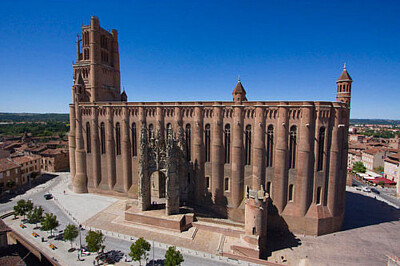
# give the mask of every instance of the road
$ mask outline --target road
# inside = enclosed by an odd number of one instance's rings
[[[10,201],[0,204],[0,213],[11,212],[17,201],[21,199],[30,200],[34,203],[35,207],[41,205],[45,212],[50,212],[56,215],[59,222],[58,230],[63,230],[67,224],[73,224],[77,225],[53,200],[45,200],[43,196],[45,194],[62,180],[64,174],[57,176],[50,180],[27,191],[23,194],[10,199]],[[122,239],[106,236],[104,244],[106,246],[105,251],[111,251],[118,252],[121,258],[121,261],[124,261],[123,257],[130,252],[130,246],[133,241],[122,240]],[[238,261],[230,260],[231,263],[199,257],[183,254],[185,262],[181,265],[216,265],[214,264],[223,265],[238,265]],[[149,260],[153,258],[153,252],[155,261],[164,259],[165,249],[157,247],[151,249],[149,256]],[[87,233],[87,230],[81,230],[81,237],[82,245],[86,244],[84,240]],[[255,265],[245,262],[241,262],[240,265]],[[79,236],[76,241],[77,246],[79,242]]]

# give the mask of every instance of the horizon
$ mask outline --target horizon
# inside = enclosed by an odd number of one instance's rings
[[[81,25],[89,25],[91,15],[98,16],[102,29],[118,29],[121,72],[121,88],[125,87],[129,101],[139,102],[152,101],[231,101],[231,94],[239,74],[250,101],[336,101],[336,82],[346,61],[349,73],[353,79],[351,106],[351,119],[377,119],[400,120],[399,105],[400,92],[398,88],[400,64],[399,37],[395,25],[400,8],[400,3],[393,1],[383,6],[379,1],[347,2],[344,9],[341,1],[330,3],[315,1],[300,4],[296,1],[272,2],[237,2],[221,1],[217,3],[206,1],[201,3],[180,1],[168,2],[119,2],[109,7],[105,1],[93,2],[65,1],[32,3],[28,1],[22,1],[21,8],[9,3],[4,4],[0,24],[4,30],[4,38],[0,45],[3,61],[0,73],[3,84],[1,91],[0,112],[21,113],[68,113],[68,105],[71,101],[72,71],[71,61],[75,61],[75,39],[77,33],[81,34]]]

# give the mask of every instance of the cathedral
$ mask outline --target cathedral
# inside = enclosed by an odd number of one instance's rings
[[[336,101],[251,101],[247,99],[244,87],[239,78],[232,92],[232,101],[162,102],[128,102],[125,90],[121,92],[118,41],[118,34],[116,30],[107,31],[101,28],[97,17],[91,17],[90,25],[82,26],[82,34],[77,36],[76,49],[76,61],[73,65],[72,105],[70,104],[70,123],[69,146],[71,180],[76,193],[97,193],[120,196],[138,200],[141,210],[145,211],[151,204],[152,198],[166,199],[166,214],[178,213],[181,205],[195,206],[221,217],[243,224],[247,236],[264,241],[267,229],[287,228],[294,233],[310,235],[322,235],[340,230],[344,216],[349,117],[352,80],[345,67],[336,82]]]

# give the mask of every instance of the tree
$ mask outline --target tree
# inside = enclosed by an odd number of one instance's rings
[[[364,162],[358,161],[360,162],[355,162],[353,166],[353,170],[359,173],[364,173],[366,172],[366,168],[363,163]]]
[[[19,215],[24,216],[24,220],[25,219],[25,215],[33,209],[33,204],[30,200],[26,201],[22,199],[18,201],[16,206],[14,206],[14,211],[15,215]]]
[[[177,251],[175,246],[170,246],[166,252],[165,255],[164,265],[167,266],[176,266],[181,264],[184,260],[182,255],[178,249]]]
[[[145,259],[147,263],[148,250],[149,252],[151,247],[151,246],[149,242],[148,242],[143,238],[142,237],[138,239],[131,245],[130,250],[129,256],[131,256],[134,261],[139,261],[140,266],[141,264],[141,259]]]
[[[58,227],[59,223],[57,219],[56,215],[55,215],[51,213],[46,213],[45,216],[41,222],[41,226],[42,230],[46,231],[50,231],[50,236],[52,236],[52,230],[53,230]]]
[[[71,224],[69,224],[65,227],[63,236],[64,240],[69,241],[70,241],[71,245],[71,249],[72,248],[72,244],[73,242],[77,237],[79,233],[78,229],[75,225]]]
[[[384,171],[384,167],[380,166],[373,169],[375,170],[375,171],[379,173],[385,172]]]
[[[104,241],[104,236],[102,232],[100,231],[92,231],[90,230],[87,235],[85,239],[87,244],[87,247],[90,252],[97,252],[101,249],[104,249],[104,247],[102,244]]]
[[[6,186],[10,189],[11,189],[15,186],[15,182],[13,180],[9,180],[6,184]]]
[[[37,228],[37,223],[41,221],[43,218],[43,210],[41,206],[37,207],[36,207],[30,211],[27,215],[27,216],[29,223],[35,223]]]

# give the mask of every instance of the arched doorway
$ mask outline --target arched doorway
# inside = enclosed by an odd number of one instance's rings
[[[161,171],[155,171],[151,174],[150,178],[151,182],[151,193],[152,197],[159,198],[165,198],[166,186],[166,178],[165,174]]]

